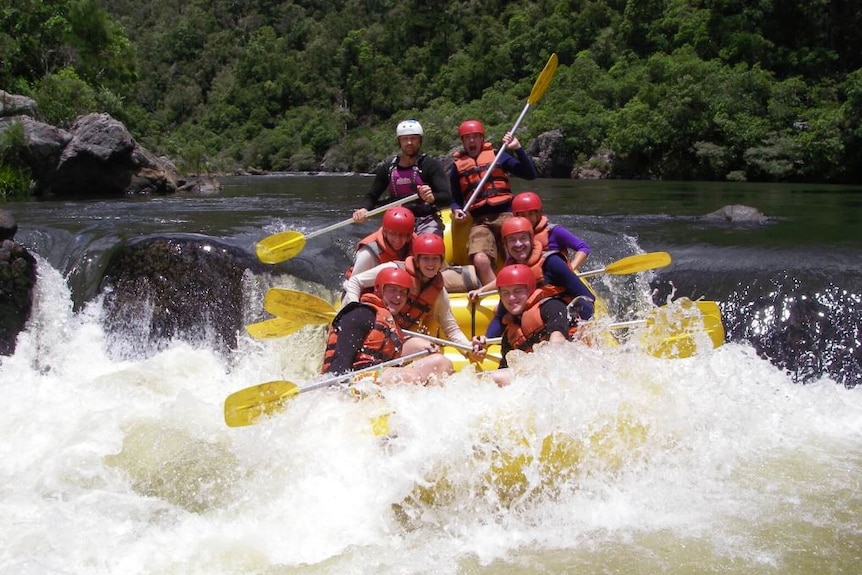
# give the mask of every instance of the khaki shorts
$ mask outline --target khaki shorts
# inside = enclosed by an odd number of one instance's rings
[[[482,252],[486,253],[492,262],[496,261],[499,255],[502,259],[505,255],[501,236],[501,229],[504,222],[514,216],[511,212],[505,212],[484,217],[481,217],[475,220],[469,235],[467,247],[468,255],[471,257],[477,253]]]
[[[470,265],[464,265],[462,266],[450,266],[443,270],[442,273],[446,290],[450,293],[464,293],[472,290],[479,289],[482,285],[476,274],[474,266]]]

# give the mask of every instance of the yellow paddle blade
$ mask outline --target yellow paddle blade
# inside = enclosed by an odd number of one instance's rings
[[[650,252],[652,253],[638,254],[620,259],[606,266],[605,273],[613,275],[622,275],[631,274],[667,266],[671,263],[671,256],[666,252]]]
[[[264,310],[278,317],[304,319],[309,323],[328,323],[332,321],[338,312],[332,304],[320,297],[300,291],[281,288],[270,288],[264,296]]]
[[[307,325],[314,324],[315,322],[302,317],[295,317],[287,318],[277,317],[247,325],[245,329],[254,339],[270,339],[284,337],[298,331]]]
[[[549,86],[554,75],[558,64],[558,59],[556,53],[553,53],[535,82],[527,101],[529,105],[535,104],[544,94]]]
[[[271,264],[279,263],[287,260],[297,255],[304,247],[306,239],[302,233],[295,231],[284,231],[267,237],[256,243],[256,252],[257,256],[261,262]]]
[[[289,381],[276,380],[246,388],[233,393],[226,398],[224,406],[224,416],[226,424],[230,427],[237,427],[251,425],[262,417],[271,415],[282,410],[287,400],[300,392],[300,388]]]
[[[708,335],[714,348],[724,344],[725,334],[718,306],[715,302],[693,302],[684,298],[679,300],[672,306],[663,306],[647,320],[647,329],[641,337],[641,341],[646,351],[652,355],[665,358],[683,358],[692,356],[697,352],[699,339],[702,334]]]

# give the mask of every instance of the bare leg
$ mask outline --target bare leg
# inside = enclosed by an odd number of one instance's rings
[[[401,384],[410,384],[427,385],[431,377],[451,374],[454,370],[451,361],[443,355],[438,353],[415,361],[406,367],[386,368],[378,377],[377,382],[382,385]]]
[[[472,256],[472,263],[474,266],[478,277],[481,283],[485,285],[495,280],[496,277],[493,263],[486,252],[478,252]]]
[[[490,376],[494,382],[499,387],[504,387],[511,384],[513,378],[511,370],[508,368],[502,368],[482,373],[482,376]]]

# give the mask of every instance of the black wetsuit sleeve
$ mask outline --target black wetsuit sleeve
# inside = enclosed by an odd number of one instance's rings
[[[361,206],[369,211],[377,207],[379,202],[380,198],[388,188],[389,184],[389,171],[387,162],[382,162],[375,171],[375,178],[369,191],[363,198]]]
[[[546,335],[549,337],[551,333],[558,331],[568,337],[569,323],[567,306],[560,299],[552,298],[540,304],[540,314],[545,326]]]
[[[433,158],[426,157],[421,166],[423,179],[431,188],[434,195],[434,205],[439,208],[448,208],[452,200],[449,178],[442,165],[439,161]]]
[[[339,317],[332,323],[338,334],[333,359],[330,365],[329,373],[340,374],[353,370],[354,361],[368,334],[374,326],[375,314],[374,310],[365,305],[359,305]]]
[[[547,340],[554,331],[558,331],[568,337],[569,324],[567,307],[562,301],[555,298],[552,298],[545,301],[540,304],[540,314],[545,327],[544,339]],[[504,333],[501,348],[502,360],[500,364],[500,368],[509,367],[505,355],[513,349]]]

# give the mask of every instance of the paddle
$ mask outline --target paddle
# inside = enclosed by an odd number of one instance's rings
[[[309,323],[323,324],[331,322],[338,313],[332,304],[320,297],[300,291],[281,288],[270,288],[265,295],[263,306],[267,312],[279,317],[301,317]]]
[[[534,84],[523,110],[510,131],[514,135],[517,129],[529,110],[531,106],[538,102],[546,91],[556,71],[558,60],[556,53],[553,53]],[[468,212],[469,208],[477,197],[487,182],[494,168],[507,148],[505,146],[501,146],[491,164],[487,169],[473,193],[464,206],[463,211]]]
[[[351,218],[305,235],[297,231],[285,231],[268,236],[256,243],[256,253],[261,262],[271,264],[280,263],[297,255],[304,247],[306,240],[355,223]],[[410,195],[374,209],[368,212],[366,216],[373,216],[392,208],[418,199],[418,193]]]
[[[671,256],[666,252],[649,252],[651,253],[637,254],[626,257],[611,263],[605,267],[584,272],[576,272],[577,276],[583,278],[591,277],[602,274],[617,275],[625,275],[665,267],[671,263]],[[483,292],[479,292],[476,297],[479,298],[496,293],[496,289]]]
[[[288,317],[277,317],[250,324],[245,327],[250,336],[256,339],[270,339],[282,337],[289,335],[314,322],[307,321],[305,316],[299,315]]]
[[[341,383],[350,379],[354,376],[401,364],[421,357],[428,354],[429,350],[422,350],[415,353],[361,369],[332,377],[301,387],[291,382],[283,380],[272,381],[245,388],[233,393],[226,398],[224,406],[224,416],[226,424],[230,427],[237,427],[251,425],[263,416],[269,416],[282,410],[289,399],[301,393]]]
[[[642,326],[649,328],[639,336],[642,344],[648,353],[657,357],[670,358],[685,358],[694,355],[697,350],[697,334],[705,333],[709,336],[714,348],[721,346],[725,340],[725,332],[721,319],[721,313],[718,304],[713,301],[695,301],[686,300],[677,302],[678,305],[666,305],[653,310],[647,318],[611,324],[607,327],[614,329]],[[679,306],[686,309],[696,306],[699,313],[680,312]]]
[[[575,272],[578,277],[584,278],[591,277],[602,274],[617,275],[626,275],[668,266],[671,262],[671,256],[666,252],[649,252],[651,253],[638,254],[626,257],[607,265],[606,267],[584,272]]]

